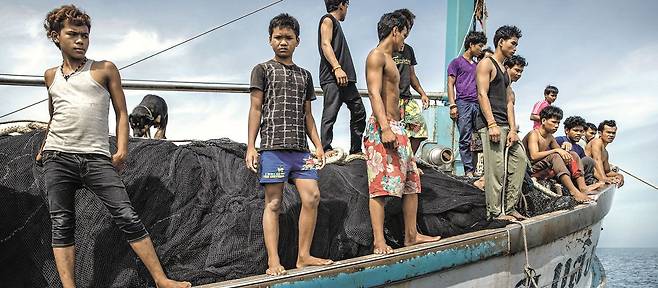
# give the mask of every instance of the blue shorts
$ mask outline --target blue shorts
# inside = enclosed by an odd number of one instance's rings
[[[276,183],[282,183],[294,179],[310,179],[317,180],[319,176],[315,167],[315,159],[311,156],[309,152],[304,152],[292,150],[269,150],[267,151],[262,151],[260,157],[260,163],[259,180],[261,184]]]

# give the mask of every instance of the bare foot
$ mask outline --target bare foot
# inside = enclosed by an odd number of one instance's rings
[[[510,215],[498,215],[500,216],[493,218],[497,220],[510,221],[514,221],[518,220],[514,217]]]
[[[392,248],[389,246],[384,243],[386,242],[379,244],[374,244],[373,254],[383,255],[387,254],[391,254],[394,252]]]
[[[167,279],[159,283],[156,283],[156,287],[161,288],[189,288],[192,286],[190,282],[181,282],[169,279]]]
[[[269,265],[268,269],[266,270],[266,274],[272,276],[274,276],[285,275],[287,272],[283,266],[279,264],[274,264],[276,265]]]
[[[417,232],[415,239],[410,239],[413,241],[406,241],[406,238],[405,241],[405,246],[409,246],[419,244],[431,242],[434,242],[440,240],[441,238],[440,236],[436,236],[434,237],[425,235],[418,233]]]
[[[572,195],[575,199],[576,201],[580,203],[584,203],[592,200],[588,197],[588,195],[584,193],[579,192]]]
[[[333,263],[333,261],[329,259],[324,259],[311,256],[307,256],[307,257],[300,258],[298,257],[296,264],[296,268],[300,268],[308,266],[320,266],[329,265]]]
[[[605,185],[605,182],[600,181],[590,185],[588,185],[586,189],[586,193],[590,193],[595,192],[601,187]]]
[[[510,212],[509,215],[510,216],[514,217],[516,220],[521,221],[526,220],[527,218],[527,217],[521,214],[517,211],[513,210],[515,211]]]
[[[483,176],[481,177],[472,184],[481,190],[484,191],[485,187],[485,181]]]

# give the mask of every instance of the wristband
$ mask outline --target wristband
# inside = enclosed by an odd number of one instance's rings
[[[449,107],[450,109],[455,108],[458,106],[455,104],[450,104]]]
[[[487,127],[489,128],[498,127],[497,123],[495,122],[493,122],[489,124],[488,125]]]
[[[338,69],[343,68],[339,65],[337,66],[332,68],[332,73],[333,73]]]

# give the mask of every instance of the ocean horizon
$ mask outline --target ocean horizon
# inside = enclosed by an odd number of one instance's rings
[[[604,267],[607,280],[607,287],[614,288],[647,287],[658,287],[658,248],[597,248],[596,254]]]

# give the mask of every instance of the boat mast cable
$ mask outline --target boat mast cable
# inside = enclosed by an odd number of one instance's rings
[[[268,4],[243,15],[206,31],[202,33],[196,35],[183,41],[143,58],[122,67],[117,70],[122,70],[154,57],[160,54],[182,45],[205,35],[213,32],[226,26],[245,18],[282,2],[286,0],[277,0]],[[47,98],[31,104],[0,116],[0,119],[31,107],[46,101]]]
[[[618,169],[626,174],[639,181],[656,190],[658,190],[658,187],[652,184],[647,181],[640,178],[641,177],[636,176],[629,172],[625,170],[618,166],[617,167]]]

